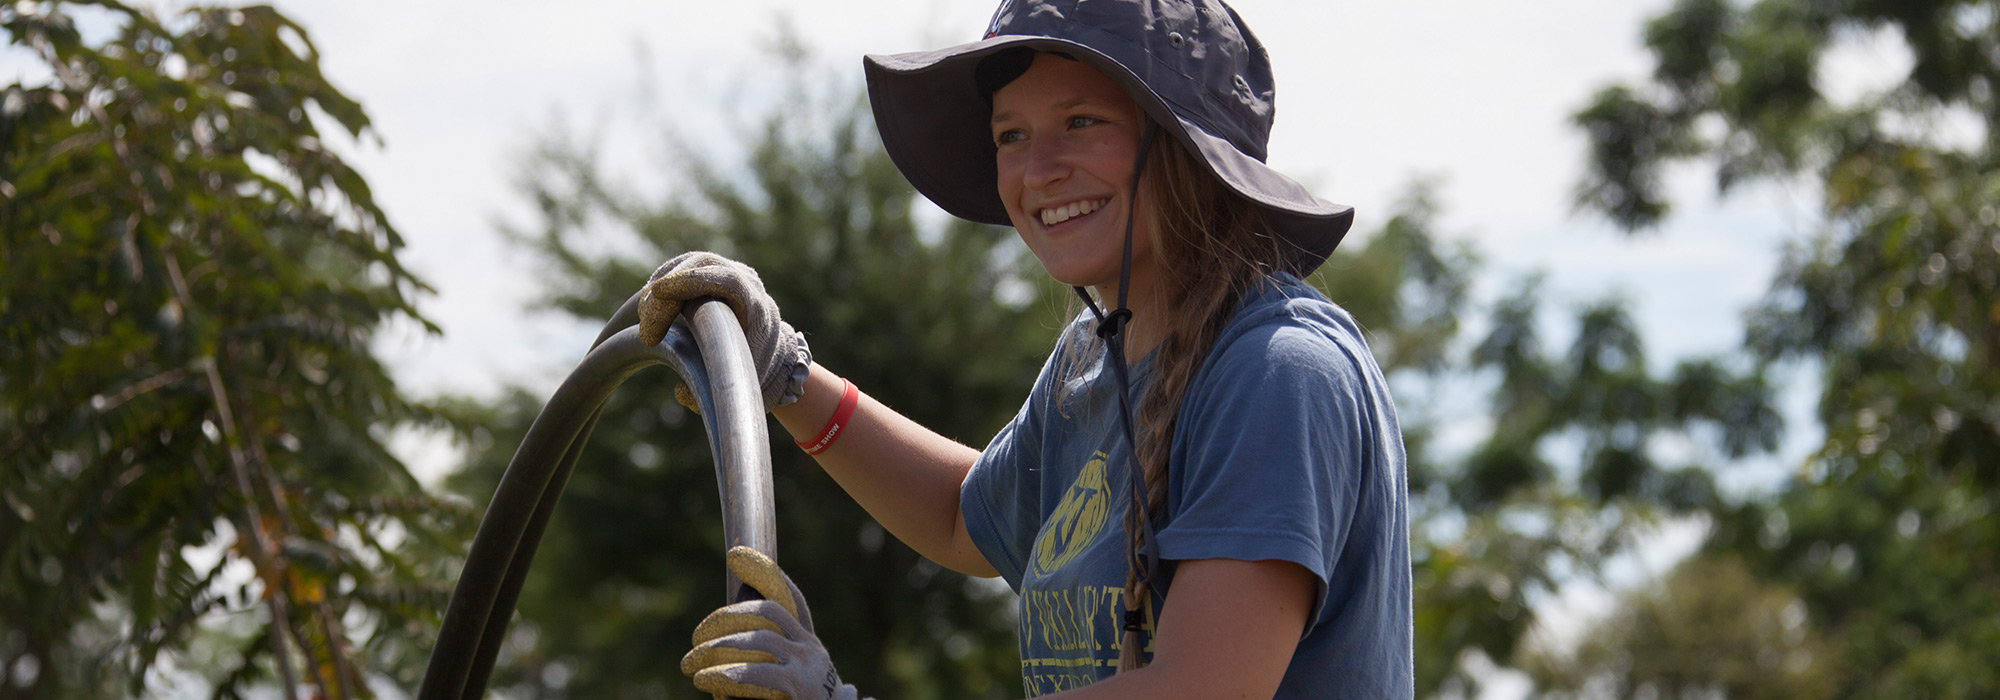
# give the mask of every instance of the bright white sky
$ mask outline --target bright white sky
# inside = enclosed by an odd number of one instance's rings
[[[421,307],[446,330],[441,340],[404,332],[382,345],[404,384],[419,396],[442,391],[487,395],[500,381],[549,388],[575,363],[592,330],[522,309],[538,290],[534,273],[499,237],[500,222],[531,220],[511,182],[537,136],[561,129],[595,132],[606,159],[636,182],[662,171],[660,124],[706,145],[730,141],[728,101],[780,80],[761,51],[786,21],[835,75],[858,85],[860,55],[935,48],[976,38],[994,7],[989,0],[876,0],[865,3],[790,0],[538,2],[487,0],[280,2],[311,34],[335,83],[366,106],[385,145],[348,148],[410,246],[403,259],[440,290]],[[1479,289],[1489,300],[1529,270],[1548,269],[1550,309],[1564,311],[1611,293],[1631,298],[1657,366],[1679,356],[1723,351],[1740,340],[1740,311],[1766,287],[1782,241],[1809,220],[1810,198],[1772,191],[1715,203],[1706,174],[1691,170],[1673,177],[1683,212],[1659,234],[1626,239],[1595,217],[1572,214],[1569,196],[1582,168],[1584,141],[1567,120],[1602,85],[1644,78],[1651,66],[1638,41],[1643,20],[1667,7],[1665,0],[1545,0],[1528,4],[1465,0],[1242,0],[1234,5],[1272,52],[1279,89],[1271,161],[1327,198],[1357,206],[1359,235],[1378,228],[1413,178],[1440,177],[1445,235],[1474,241],[1497,271]],[[1567,326],[1556,326],[1549,341],[1563,344]]]
[[[977,37],[993,8],[989,1],[879,0],[866,3],[772,0],[553,3],[506,0],[411,2],[279,2],[312,33],[330,78],[367,107],[387,147],[358,149],[356,160],[411,246],[404,259],[440,290],[422,308],[447,330],[442,340],[404,339],[385,348],[406,384],[420,394],[435,390],[486,392],[495,381],[553,382],[577,356],[576,331],[520,312],[535,287],[533,272],[497,238],[498,222],[528,220],[510,181],[533,139],[560,124],[601,131],[605,153],[644,179],[661,142],[629,126],[644,102],[684,135],[725,129],[721,96],[780,76],[759,72],[760,49],[783,17],[825,62],[858,81],[860,54],[933,48]],[[1667,3],[1588,0],[1499,3],[1464,0],[1243,0],[1235,6],[1272,52],[1279,86],[1272,162],[1330,199],[1358,206],[1358,233],[1377,228],[1414,176],[1442,176],[1446,233],[1474,240],[1501,268],[1552,270],[1552,301],[1561,306],[1612,292],[1632,296],[1660,357],[1725,348],[1737,340],[1737,311],[1765,286],[1783,216],[1757,206],[1711,211],[1703,181],[1689,177],[1692,217],[1661,236],[1626,241],[1592,218],[1571,216],[1568,195],[1581,169],[1583,141],[1566,120],[1602,84],[1643,77],[1650,67],[1636,39],[1642,21]]]
[[[403,260],[439,290],[420,307],[446,330],[442,339],[395,333],[381,344],[400,381],[419,397],[447,391],[485,396],[505,381],[551,389],[579,356],[591,332],[522,308],[538,292],[535,272],[499,238],[500,221],[530,221],[511,180],[534,139],[562,124],[598,131],[606,157],[642,182],[663,150],[656,133],[637,127],[634,114],[651,113],[685,137],[726,131],[725,98],[781,78],[759,60],[780,19],[790,23],[819,59],[858,85],[861,54],[929,49],[976,39],[996,4],[991,0],[790,0],[529,2],[521,0],[278,0],[277,4],[310,32],[332,81],[366,107],[386,147],[346,145],[409,246]],[[1691,170],[1672,176],[1681,212],[1661,233],[1627,240],[1597,218],[1572,214],[1569,196],[1582,168],[1584,141],[1567,118],[1604,84],[1642,79],[1652,68],[1638,41],[1642,22],[1668,7],[1667,0],[1238,0],[1232,3],[1269,48],[1277,71],[1279,109],[1270,162],[1330,199],[1358,207],[1358,234],[1377,229],[1413,177],[1441,177],[1445,235],[1473,241],[1501,273],[1484,281],[1479,294],[1490,300],[1527,270],[1547,269],[1552,309],[1567,310],[1609,293],[1631,299],[1657,366],[1677,356],[1721,352],[1740,341],[1740,312],[1766,288],[1783,242],[1811,223],[1812,196],[1772,188],[1717,203],[1705,173]],[[1895,72],[1900,56],[1874,49],[1842,57],[1843,75],[1825,76],[1841,90]],[[410,443],[419,468],[449,465],[437,447]],[[0,82],[28,74],[16,56],[0,56]],[[1795,425],[1807,419],[1802,397],[1790,400]]]

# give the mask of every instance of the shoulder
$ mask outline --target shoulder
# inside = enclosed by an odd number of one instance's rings
[[[1361,330],[1350,314],[1295,277],[1280,274],[1250,292],[1212,347],[1205,372],[1211,389],[1241,390],[1274,384],[1293,387],[1331,382],[1352,389],[1375,382],[1381,376]]]

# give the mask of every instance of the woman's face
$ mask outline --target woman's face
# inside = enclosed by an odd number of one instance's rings
[[[992,132],[997,149],[998,191],[1016,230],[1052,277],[1066,284],[1101,287],[1104,292],[1115,292],[1134,164],[1145,116],[1139,106],[1108,76],[1081,62],[1039,52],[1025,73],[993,94]],[[1140,219],[1133,231],[1132,288],[1147,289],[1153,268],[1150,228],[1142,206]]]

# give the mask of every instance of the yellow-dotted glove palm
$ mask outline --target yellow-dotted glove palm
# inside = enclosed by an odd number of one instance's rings
[[[736,603],[719,609],[700,622],[693,635],[694,648],[682,659],[681,668],[698,689],[717,695],[775,700],[857,700],[855,687],[841,683],[824,647],[814,634],[810,612],[800,591],[772,559],[751,548],[739,546],[728,550],[726,558],[728,569],[766,599]]]

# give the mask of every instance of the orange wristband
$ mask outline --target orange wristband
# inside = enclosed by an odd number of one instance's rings
[[[794,442],[809,455],[816,455],[827,449],[836,441],[858,405],[859,397],[859,389],[850,381],[843,378],[843,395],[834,414],[816,437],[810,440]]]

